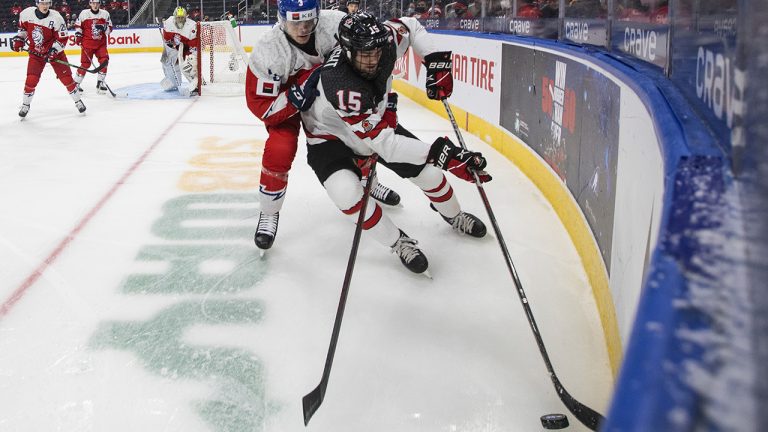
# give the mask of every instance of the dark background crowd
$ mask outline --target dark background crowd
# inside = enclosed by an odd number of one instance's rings
[[[382,0],[359,0],[360,10],[371,13],[382,19],[405,16],[427,19],[440,19],[444,18],[463,19],[483,17],[516,17],[530,19],[557,19],[560,13],[560,4],[559,0]],[[155,24],[168,17],[177,6],[185,6],[191,18],[197,21],[220,20],[232,15],[239,23],[268,23],[276,21],[277,0],[201,0],[194,2],[180,2],[176,0],[102,0],[102,7],[109,11],[116,27],[135,25]],[[660,24],[668,22],[668,0],[616,0],[615,19]],[[607,0],[566,0],[564,16],[575,18],[607,18]],[[35,4],[30,0],[0,0],[0,32],[16,32],[19,13],[25,8]],[[72,29],[79,12],[89,7],[88,0],[54,0],[53,8],[59,11]],[[346,0],[320,0],[322,8],[346,10]],[[735,0],[698,0],[711,4],[718,10],[727,10]],[[680,0],[684,3],[692,0]]]

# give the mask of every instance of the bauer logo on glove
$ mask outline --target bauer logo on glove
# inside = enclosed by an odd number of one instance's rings
[[[439,100],[447,98],[451,96],[453,87],[452,66],[452,53],[448,51],[435,52],[425,56],[424,63],[427,69],[426,76],[426,91],[429,98],[435,100]]]
[[[482,170],[487,166],[487,162],[481,153],[469,151],[456,146],[446,137],[439,137],[432,145],[428,157],[427,162],[431,163],[439,168],[450,172],[454,175],[466,181],[474,182],[474,178],[473,174],[477,174],[481,183],[485,183],[493,179],[490,175]]]

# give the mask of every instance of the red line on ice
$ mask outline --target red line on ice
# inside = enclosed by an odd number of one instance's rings
[[[153,143],[128,169],[123,175],[98,202],[80,221],[45,259],[16,289],[0,306],[0,319],[7,315],[13,306],[25,295],[28,290],[42,275],[45,271],[59,256],[62,252],[75,238],[83,228],[135,171],[143,162],[181,118],[187,113],[194,103],[194,100],[182,112],[162,133]]]

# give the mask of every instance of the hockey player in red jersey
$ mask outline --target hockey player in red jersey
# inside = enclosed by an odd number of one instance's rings
[[[340,46],[334,50],[322,66],[310,75],[301,89],[309,107],[301,113],[308,144],[307,159],[329,196],[344,214],[356,221],[363,202],[363,188],[360,183],[361,173],[355,161],[378,153],[380,163],[419,187],[430,201],[433,209],[459,233],[479,238],[486,235],[486,227],[480,219],[469,213],[462,211],[453,189],[442,170],[448,171],[463,180],[474,182],[473,171],[478,173],[481,182],[492,179],[483,170],[487,163],[481,153],[466,151],[456,146],[447,138],[440,138],[430,145],[417,139],[397,123],[397,94],[391,93],[392,73],[395,61],[411,47],[425,59],[428,98],[443,99],[452,94],[451,52],[434,50],[428,36],[415,43],[413,36],[426,31],[413,17],[382,23],[368,13],[349,14],[342,19],[338,32]],[[428,269],[428,259],[416,245],[417,241],[409,237],[388,218],[377,203],[368,201],[362,228],[380,243],[390,248],[411,272],[422,273]]]
[[[165,45],[161,60],[165,76],[161,83],[161,88],[165,91],[170,91],[180,89],[182,74],[190,82],[190,96],[198,95],[197,86],[197,53],[199,45],[199,40],[197,32],[197,23],[187,16],[187,11],[182,7],[177,7],[169,18],[164,21],[162,33]]]
[[[52,0],[37,0],[37,6],[24,9],[19,16],[18,31],[17,35],[12,38],[12,49],[17,52],[21,51],[27,42],[29,54],[22,106],[18,116],[24,118],[28,114],[34,93],[45,65],[49,62],[57,77],[66,88],[80,113],[84,112],[86,108],[79,94],[76,89],[77,85],[73,80],[70,67],[64,64],[50,61],[55,58],[66,63],[67,59],[64,48],[68,38],[66,23],[60,13],[50,8]]]
[[[100,8],[100,0],[90,0],[88,9],[83,10],[78,16],[75,22],[76,33],[75,34],[75,43],[82,46],[81,55],[81,67],[86,69],[90,67],[92,63],[92,59],[95,55],[100,65],[110,60],[107,48],[109,35],[112,30],[112,24],[109,12]],[[107,66],[97,74],[97,93],[102,94],[108,89],[104,82],[107,71]],[[85,75],[85,70],[77,69],[74,79],[79,89]]]
[[[287,190],[288,175],[297,151],[300,122],[297,108],[287,97],[294,84],[302,82],[313,67],[322,63],[337,43],[335,36],[340,21],[345,13],[326,9],[321,11],[317,0],[278,0],[279,24],[255,42],[250,59],[250,64],[246,77],[246,99],[248,107],[266,126],[268,133],[263,156],[259,190],[260,212],[258,226],[254,238],[257,247],[263,250],[271,248],[277,232],[279,215]],[[372,194],[374,198],[388,205],[398,205],[400,200],[398,194],[382,184],[376,182]]]

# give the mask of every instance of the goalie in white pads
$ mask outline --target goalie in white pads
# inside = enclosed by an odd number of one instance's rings
[[[161,57],[161,61],[164,73],[164,77],[160,84],[163,91],[171,91],[181,89],[182,75],[190,82],[190,97],[198,94],[198,82],[197,59],[199,43],[196,22],[188,17],[186,10],[182,7],[177,7],[169,18],[164,21],[163,28],[164,50]]]
[[[308,161],[332,200],[350,220],[357,220],[363,201],[363,188],[360,182],[361,173],[355,161],[377,153],[382,163],[400,176],[409,180],[421,189],[435,210],[458,232],[479,238],[486,235],[486,227],[479,218],[461,210],[459,203],[442,170],[446,170],[467,181],[473,182],[473,172],[477,172],[482,183],[492,179],[484,170],[486,161],[480,153],[467,151],[456,146],[447,138],[439,138],[431,145],[419,140],[397,123],[397,95],[390,92],[395,61],[410,47],[426,59],[428,96],[433,99],[444,99],[452,94],[451,51],[436,51],[430,37],[416,19],[406,18],[381,23],[370,13],[345,15],[338,29],[340,47],[336,48],[322,66],[311,74],[302,87],[302,98],[309,107],[302,114],[308,145]],[[388,218],[377,203],[368,201],[362,228],[383,245],[388,246],[411,272],[422,273],[428,269],[428,259],[416,245],[417,241],[409,237]]]
[[[249,108],[265,125],[269,135],[265,143],[259,189],[260,212],[258,226],[254,239],[257,246],[263,250],[271,248],[277,233],[279,214],[285,198],[289,172],[297,151],[300,122],[297,108],[287,97],[296,82],[303,82],[311,69],[325,60],[337,44],[336,35],[339,23],[345,14],[338,11],[320,10],[318,0],[278,0],[279,23],[255,42],[246,79],[246,100]],[[399,205],[400,198],[398,194],[382,184],[377,184],[372,193],[375,199],[389,205]]]

